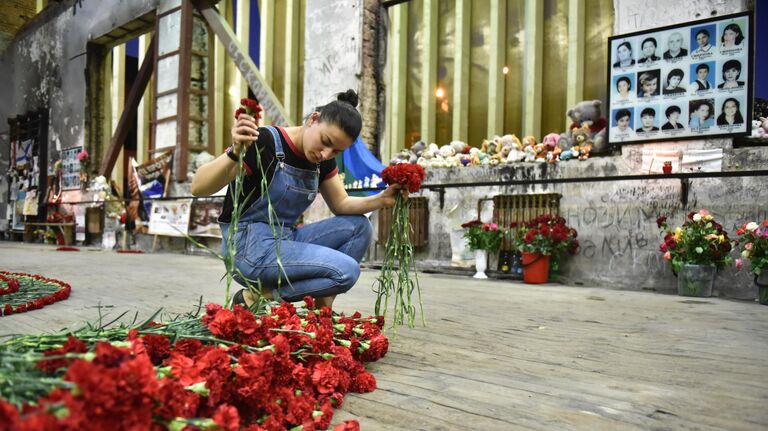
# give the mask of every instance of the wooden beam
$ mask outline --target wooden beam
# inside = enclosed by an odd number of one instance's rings
[[[235,29],[235,33],[240,44],[243,52],[247,54],[249,53],[250,29],[250,0],[241,0],[237,2]],[[239,73],[236,77],[236,85],[239,90],[239,94],[245,97],[248,93],[248,85]]]
[[[452,101],[453,106],[452,131],[452,139],[466,142],[468,138],[469,74],[470,46],[469,42],[470,32],[471,5],[469,0],[455,0],[456,4],[455,13],[455,29],[454,82]]]
[[[284,104],[290,119],[296,123],[301,114],[298,110],[298,88],[299,50],[300,24],[299,26],[300,14],[300,0],[286,0],[286,10],[285,33],[286,40],[285,47],[285,70],[284,89],[283,93],[284,97]]]
[[[275,41],[274,36],[275,4],[275,0],[259,0],[260,31],[260,47],[259,68],[267,85],[271,86],[272,82],[274,58],[274,49]],[[263,124],[271,124],[269,116],[264,113]]]
[[[191,53],[193,22],[193,6],[187,1],[183,1],[181,12],[181,26],[177,97],[177,126],[176,133],[177,139],[174,152],[173,169],[174,176],[177,182],[184,182],[187,178],[187,170],[189,155],[189,130],[190,121],[189,117],[190,105],[189,89],[191,82]]]
[[[147,85],[137,108],[137,146],[136,159],[139,163],[143,163],[148,154],[150,137],[151,99],[151,90],[152,86]],[[151,39],[151,34],[146,34],[139,37],[139,62],[143,64],[144,60],[149,53],[147,49]]]
[[[506,0],[491,0],[490,21],[490,53],[488,99],[488,120],[486,136],[503,135],[504,129],[504,118],[505,78],[509,75],[503,74],[503,68],[507,67],[506,62]]]
[[[138,105],[142,95],[151,77],[154,67],[154,61],[156,53],[156,36],[153,35],[145,58],[127,97],[125,107],[116,128],[111,140],[110,146],[103,159],[100,166],[99,174],[108,177],[110,176],[129,130],[129,124],[135,117]]]
[[[524,91],[523,108],[524,112],[523,119],[523,135],[539,136],[541,128],[543,49],[543,1],[537,0],[525,0],[525,40],[523,86]]]
[[[112,70],[111,93],[111,128],[109,136],[114,136],[115,131],[124,110],[125,102],[125,88],[126,46],[123,44],[112,48]],[[115,165],[117,167],[112,171],[110,179],[115,180],[116,183],[122,184],[124,157],[123,146],[121,143]]]
[[[206,20],[217,36],[227,48],[227,52],[239,69],[251,89],[274,124],[288,126],[293,124],[283,106],[275,95],[270,86],[266,84],[262,75],[251,59],[247,52],[243,51],[242,47],[229,26],[216,10],[207,0],[190,0]]]
[[[566,106],[571,107],[583,99],[584,78],[585,30],[585,0],[569,0],[568,29],[568,54]],[[571,120],[566,115],[564,125],[566,131],[570,124]]]
[[[385,162],[404,146],[406,115],[407,54],[408,10],[408,3],[389,9],[393,15],[390,40],[392,49],[389,60],[391,65],[390,122],[390,130],[388,150],[386,156]]]
[[[223,114],[229,110],[225,109],[226,99],[230,97],[228,91],[226,84],[226,50],[220,40],[214,37],[214,63],[213,67],[214,73],[214,96],[213,105],[215,144],[214,155],[221,154],[226,146],[228,146],[231,139],[228,127],[225,127],[225,117],[227,121],[230,117]],[[226,16],[229,1],[223,1],[218,3],[218,8],[219,12],[222,16]]]
[[[423,67],[422,76],[421,101],[421,140],[428,144],[434,142],[436,137],[436,103],[435,94],[437,83],[438,45],[438,0],[424,0],[423,7],[423,17],[422,24],[424,36],[422,54],[422,63]]]

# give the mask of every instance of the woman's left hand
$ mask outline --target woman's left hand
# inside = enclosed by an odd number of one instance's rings
[[[381,193],[380,196],[382,203],[382,208],[388,208],[394,206],[396,202],[396,197],[398,193],[405,199],[408,199],[409,195],[407,188],[405,188],[400,184],[395,184],[389,186],[386,190]]]

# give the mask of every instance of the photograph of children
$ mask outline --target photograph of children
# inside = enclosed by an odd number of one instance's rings
[[[708,24],[699,26],[692,27],[690,35],[692,43],[692,49],[694,45],[693,41],[695,41],[696,49],[692,50],[690,55],[693,60],[700,60],[715,54],[715,49],[713,43],[715,42],[716,34],[716,24]]]
[[[618,142],[633,138],[634,138],[635,134],[631,126],[634,112],[634,108],[623,108],[619,109],[614,109],[611,114],[611,127],[609,131],[609,140],[612,142]]]
[[[633,38],[628,40],[622,40],[612,41],[615,47],[613,57],[613,68],[627,68],[635,65],[635,60],[633,50]]]
[[[666,121],[662,126],[661,130],[666,133],[679,133],[685,131],[685,118],[687,118],[687,106],[682,104],[672,104],[661,107],[663,108]]]
[[[655,105],[647,105],[636,108],[639,112],[639,116],[637,116],[635,133],[640,137],[647,137],[656,134],[659,130],[659,117],[658,119],[659,106]]]
[[[635,86],[634,82],[635,78],[635,74],[625,74],[621,75],[617,75],[613,77],[613,93],[612,100],[617,103],[626,103],[633,99],[635,94],[633,90]]]
[[[673,68],[667,72],[663,84],[663,95],[679,95],[686,94],[687,90],[684,83],[685,81],[685,72],[680,68]]]
[[[714,99],[699,99],[689,101],[689,110],[690,114],[689,127],[690,131],[696,133],[702,133],[708,131],[714,124]]]
[[[640,65],[650,66],[652,64],[660,60],[659,53],[658,44],[658,40],[656,35],[650,35],[647,37],[643,38],[640,44],[640,51],[637,62]]]
[[[742,76],[742,61],[739,59],[731,59],[722,63],[721,69],[720,84],[716,87],[722,90],[743,89],[745,82]]]
[[[740,127],[746,130],[744,118],[744,109],[743,96],[730,96],[717,99],[717,111],[716,124],[722,129],[729,131]]]
[[[684,34],[679,31],[674,31],[667,36],[667,50],[663,54],[663,58],[666,60],[678,60],[682,59],[688,55],[688,48],[687,50],[688,43]]]
[[[660,77],[660,72],[659,68],[654,70],[649,70],[638,74],[638,88],[637,92],[638,98],[648,98],[660,95],[660,87],[659,83]]]
[[[691,79],[690,88],[691,94],[695,94],[713,89],[714,87],[714,76],[713,72],[715,69],[715,61],[709,61],[711,62],[695,63],[690,65],[690,75]]]
[[[739,19],[729,22],[719,23],[719,49],[721,54],[728,55],[739,53],[743,50],[745,37],[747,28],[745,19]]]

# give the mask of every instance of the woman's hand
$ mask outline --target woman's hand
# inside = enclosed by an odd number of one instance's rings
[[[240,153],[241,149],[246,149],[254,142],[258,139],[259,134],[258,127],[253,117],[246,114],[240,114],[239,118],[233,126],[231,132],[233,143],[233,149],[237,155]]]
[[[388,208],[394,206],[396,202],[396,197],[398,193],[405,199],[409,198],[409,191],[400,184],[389,185],[389,187],[379,195],[382,203],[382,208]]]

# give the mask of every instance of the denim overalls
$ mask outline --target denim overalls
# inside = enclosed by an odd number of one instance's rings
[[[255,285],[259,279],[265,289],[271,289],[275,299],[281,298],[287,301],[297,301],[308,295],[315,297],[323,297],[346,292],[354,285],[360,274],[359,263],[371,242],[372,227],[367,218],[361,215],[337,216],[296,229],[294,226],[299,217],[315,199],[319,185],[319,163],[316,170],[305,170],[286,164],[280,133],[275,127],[267,126],[274,139],[277,165],[267,191],[273,208],[274,232],[269,222],[269,204],[266,196],[261,196],[241,215],[236,240],[235,266]],[[229,223],[221,223],[223,238],[227,238]],[[278,269],[277,260],[278,249],[282,268]],[[222,250],[226,254],[226,241],[222,241]],[[237,276],[236,281],[245,284]]]

